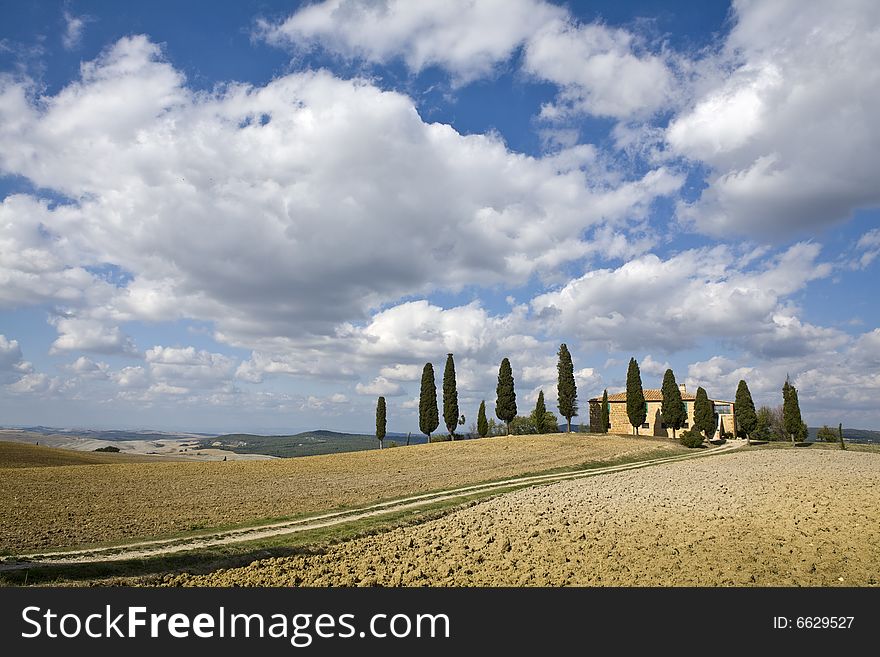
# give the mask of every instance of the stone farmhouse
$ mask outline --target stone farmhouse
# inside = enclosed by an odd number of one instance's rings
[[[645,423],[639,428],[639,434],[666,437],[672,437],[672,428],[667,429],[662,422],[661,414],[662,402],[662,393],[660,389],[643,389],[647,411]],[[635,432],[627,416],[626,403],[626,391],[614,394],[609,394],[608,399],[610,428],[608,433],[630,434]],[[734,402],[722,400],[709,400],[713,403],[716,416],[716,432],[723,422],[725,432],[736,432],[733,413]],[[687,412],[687,420],[682,429],[693,427],[695,394],[686,390],[685,384],[679,384],[682,400]],[[590,419],[590,431],[596,433],[600,432],[600,415],[602,396],[589,399]]]

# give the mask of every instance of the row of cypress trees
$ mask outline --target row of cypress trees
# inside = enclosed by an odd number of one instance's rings
[[[572,360],[567,345],[562,343],[558,352],[558,382],[558,405],[561,415],[566,418],[568,431],[571,432],[571,419],[578,415],[577,393]],[[434,368],[431,362],[424,365],[421,380],[419,402],[419,430],[429,438],[439,425],[439,418]],[[495,415],[505,423],[508,435],[512,424],[517,414],[516,396],[513,373],[509,359],[505,357],[501,361],[496,389]],[[460,416],[453,353],[448,353],[443,378],[443,419],[451,440],[455,440],[455,429],[466,422],[464,416]],[[384,397],[379,397],[377,402],[376,419],[376,435],[381,447],[386,431],[386,405]],[[551,429],[543,426],[546,410],[542,389],[539,394],[535,412],[538,433]],[[485,399],[480,404],[476,425],[478,434],[482,437],[488,435],[489,425],[486,415]]]
[[[571,419],[578,415],[577,393],[572,360],[567,346],[564,342],[559,347],[557,368],[558,374],[557,386],[558,408],[567,421],[567,431],[571,432]],[[429,362],[423,367],[419,403],[419,430],[429,437],[440,426],[433,364]],[[663,424],[673,429],[673,434],[687,422],[688,416],[673,371],[668,368],[663,376],[661,415]],[[508,435],[517,411],[513,373],[509,359],[504,357],[500,365],[496,390],[496,417],[505,422]],[[631,358],[628,366],[626,383],[627,403],[627,416],[637,435],[648,415],[638,363],[635,358]],[[451,439],[455,440],[455,429],[466,422],[464,416],[460,416],[453,354],[448,353],[443,380],[443,419]],[[734,417],[737,431],[749,441],[758,424],[757,415],[751,393],[745,380],[739,380],[734,403]],[[805,438],[797,391],[787,376],[783,389],[783,421],[786,431],[794,442],[796,437]],[[713,436],[716,429],[716,418],[713,405],[704,388],[698,386],[694,404],[694,429],[708,437]],[[381,446],[386,432],[386,405],[384,397],[378,397],[376,416],[376,434]],[[537,433],[542,433],[550,428],[542,425],[546,412],[543,390],[540,390],[535,411]],[[607,388],[603,393],[600,411],[600,429],[606,433],[610,426]],[[484,399],[478,409],[477,432],[482,438],[488,434],[489,428]]]

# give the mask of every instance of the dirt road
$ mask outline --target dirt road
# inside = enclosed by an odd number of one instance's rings
[[[356,511],[329,512],[307,519],[276,523],[259,527],[219,532],[206,537],[166,541],[160,540],[136,542],[104,549],[56,551],[16,555],[0,565],[0,571],[34,567],[38,564],[73,564],[140,559],[229,544],[262,539],[340,524],[400,511],[415,509],[440,502],[464,498],[480,493],[498,492],[520,486],[531,486],[596,476],[703,457],[736,449],[741,443],[732,443],[716,448],[627,464],[578,470],[562,473],[509,478],[489,484],[462,486],[440,492],[410,496],[401,499],[374,504]]]
[[[742,452],[584,478],[508,493],[428,522],[334,545],[318,553],[258,561],[246,566],[201,576],[181,575],[167,578],[166,584],[192,586],[351,586],[355,585],[458,586],[556,586],[560,585],[613,586],[877,586],[880,572],[880,455],[853,451],[778,449]]]

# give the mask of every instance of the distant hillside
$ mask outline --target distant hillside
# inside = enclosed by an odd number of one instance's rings
[[[208,433],[165,432],[149,430],[111,430],[77,429],[57,428],[42,426],[19,427],[19,431],[44,435],[67,435],[77,437],[109,441],[116,441],[176,439],[205,438],[217,435]]]
[[[845,441],[856,443],[880,443],[880,431],[861,429],[854,429],[843,427],[843,433]],[[808,441],[816,441],[819,428],[815,427],[808,427]]]
[[[250,434],[228,434],[202,440],[199,449],[217,448],[240,454],[261,454],[285,458],[294,457],[378,449],[379,445],[374,435],[344,433],[325,430],[316,430],[290,435],[263,436]],[[401,446],[406,444],[406,436],[390,435],[384,440],[387,448],[392,441]],[[411,436],[410,444],[426,443],[426,439],[422,434]]]
[[[63,466],[72,465],[86,465],[116,463],[130,463],[157,462],[157,457],[135,455],[120,453],[101,453],[46,447],[25,443],[0,441],[0,469],[13,468]]]

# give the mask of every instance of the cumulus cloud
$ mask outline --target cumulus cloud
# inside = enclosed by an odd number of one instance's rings
[[[541,0],[435,0],[416,2],[395,0],[379,3],[352,2],[348,0],[328,0],[305,6],[280,23],[258,22],[260,35],[270,43],[302,49],[320,47],[339,56],[381,64],[400,57],[411,71],[418,72],[429,66],[439,66],[450,72],[458,85],[491,74],[498,65],[511,59],[520,48],[524,48],[523,70],[528,74],[556,85],[561,89],[557,101],[542,108],[542,117],[553,119],[581,113],[621,118],[649,114],[667,102],[674,78],[663,58],[643,51],[633,33],[596,23],[582,25],[575,20],[567,9]]]
[[[141,366],[127,366],[116,372],[110,373],[110,378],[121,388],[140,388],[147,387],[148,383],[148,378],[146,370]]]
[[[746,380],[757,405],[779,406],[782,402],[781,388],[787,376],[798,389],[800,406],[806,421],[812,426],[824,424],[835,425],[844,418],[849,426],[872,427],[876,421],[876,399],[880,392],[880,378],[877,374],[877,367],[880,363],[880,328],[846,340],[837,349],[768,360],[753,361],[747,357],[716,356],[690,365],[688,372],[688,386],[703,385],[711,395],[732,400],[739,380]]]
[[[67,317],[54,317],[50,321],[59,333],[59,337],[51,344],[50,353],[54,354],[71,351],[84,351],[107,354],[112,354],[116,353],[134,355],[137,351],[133,341],[116,326],[108,326],[99,321],[87,318]]]
[[[835,343],[837,332],[800,322],[785,299],[812,280],[828,276],[832,270],[830,264],[817,262],[820,247],[812,243],[798,243],[753,270],[742,266],[737,253],[729,247],[721,246],[687,250],[664,260],[653,254],[636,258],[615,269],[592,270],[555,291],[536,296],[531,303],[532,312],[553,330],[574,334],[584,340],[612,351],[635,351],[648,345],[672,352],[692,347],[708,338],[727,339],[752,352],[763,351],[769,357],[820,346],[824,348]]]
[[[259,34],[272,44],[311,48],[319,46],[347,58],[360,58],[375,63],[385,63],[398,57],[403,59],[409,69],[417,72],[429,66],[442,66],[463,82],[489,74],[496,65],[508,59],[519,45],[530,36],[535,26],[565,14],[563,10],[540,0],[424,0],[420,2],[394,0],[378,3],[343,0],[327,0],[304,6],[281,23],[258,22]]]
[[[50,377],[44,373],[32,372],[24,375],[16,381],[7,385],[6,388],[9,392],[20,394],[38,394],[49,393],[57,389],[59,382],[58,377]]]
[[[81,356],[73,362],[64,367],[66,370],[82,378],[101,380],[109,378],[109,373],[110,367],[107,363],[93,360],[85,356]]]
[[[340,323],[366,319],[371,309],[406,296],[471,285],[516,284],[582,256],[591,249],[589,240],[575,238],[607,223],[621,236],[655,199],[675,192],[683,178],[661,167],[631,181],[591,163],[589,174],[571,159],[528,157],[511,151],[491,135],[461,135],[447,125],[424,123],[409,98],[359,80],[340,80],[325,72],[294,73],[260,87],[234,84],[195,94],[146,36],[122,38],[94,61],[83,63],[81,77],[52,96],[40,96],[25,82],[5,78],[0,85],[0,168],[76,200],[52,209],[29,197],[10,199],[15,224],[29,228],[24,238],[14,234],[9,253],[18,253],[25,238],[39,243],[53,275],[39,277],[41,300],[67,295],[78,319],[56,324],[64,331],[54,349],[127,349],[117,326],[129,320],[169,321],[184,317],[214,321],[219,339],[252,346],[263,337],[332,335]],[[85,268],[106,263],[125,269],[125,283],[101,287]],[[8,267],[26,281],[26,267],[16,260]],[[51,226],[52,240],[41,237],[40,226]]]
[[[661,362],[655,359],[649,354],[639,361],[639,368],[641,373],[662,377],[670,366],[669,362],[665,361]],[[652,387],[648,386],[646,381],[646,387]]]
[[[24,360],[22,352],[18,341],[14,339],[9,339],[4,335],[0,333],[0,383],[11,383],[16,381],[24,376],[33,372],[33,367],[31,363]]]
[[[858,208],[880,204],[880,192],[875,173],[880,165],[880,134],[875,111],[880,101],[880,71],[874,63],[880,58],[880,5],[870,0],[854,0],[833,5],[788,0],[770,3],[743,0],[734,3],[734,24],[719,55],[702,63],[703,73],[693,105],[670,122],[666,137],[672,151],[703,163],[711,169],[706,188],[696,202],[679,204],[679,218],[704,233],[717,236],[739,234],[781,237],[840,222]]]
[[[541,116],[548,119],[556,119],[571,114],[581,113],[619,118],[650,115],[654,111],[668,104],[674,81],[671,71],[660,56],[636,52],[636,38],[632,33],[622,29],[615,29],[599,24],[578,25],[567,19],[548,22],[530,36],[525,49],[524,70],[540,79],[556,83],[561,90],[556,102],[543,106]]]
[[[356,384],[355,389],[358,394],[374,396],[378,395],[391,396],[397,396],[405,394],[402,386],[398,383],[390,381],[384,377],[378,376],[369,383],[365,384],[360,383]]]
[[[228,356],[188,347],[183,348],[156,346],[145,351],[145,358],[152,378],[162,383],[175,383],[182,387],[190,386],[207,387],[226,384],[231,378],[235,370],[236,360]]]
[[[411,364],[405,364],[397,363],[390,366],[385,366],[380,369],[380,374],[383,378],[399,381],[419,381],[423,369],[419,365]]]

